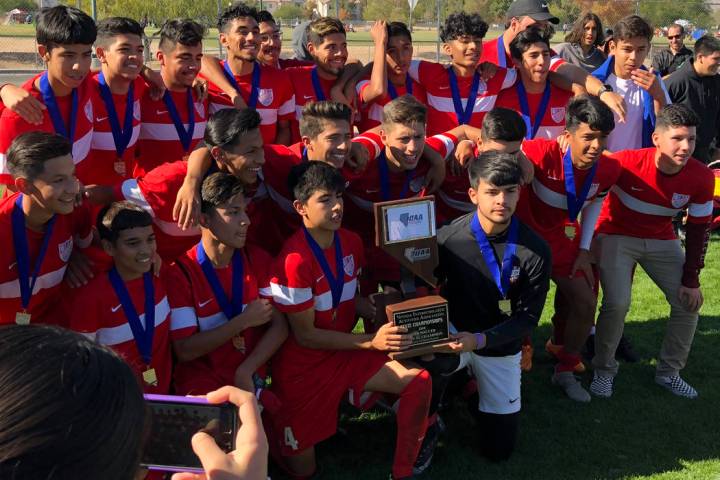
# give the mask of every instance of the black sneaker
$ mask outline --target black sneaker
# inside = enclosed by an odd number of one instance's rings
[[[634,350],[631,344],[627,338],[623,335],[620,340],[615,355],[617,359],[621,359],[628,363],[636,363],[640,361],[640,357]]]
[[[444,424],[438,415],[436,422],[434,424],[427,428],[423,441],[415,463],[413,467],[413,475],[419,475],[426,471],[431,464],[434,454],[434,452],[439,440],[441,432],[444,431]]]

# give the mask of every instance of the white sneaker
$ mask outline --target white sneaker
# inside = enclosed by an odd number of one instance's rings
[[[662,386],[677,396],[693,399],[698,397],[698,392],[678,375],[671,376],[656,376],[655,379],[656,383]]]
[[[614,377],[612,376],[599,374],[595,371],[593,379],[590,385],[590,392],[594,395],[599,397],[608,398],[612,396],[613,392],[613,385]]]

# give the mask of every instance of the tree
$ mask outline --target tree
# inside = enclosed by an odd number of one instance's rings
[[[279,19],[286,19],[305,18],[306,10],[300,6],[292,4],[284,4],[273,12],[274,18]]]
[[[17,8],[18,9],[28,11],[35,11],[39,9],[37,3],[32,0],[0,0],[0,12],[4,13],[12,10]]]

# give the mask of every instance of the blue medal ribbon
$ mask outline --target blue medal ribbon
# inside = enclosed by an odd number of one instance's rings
[[[244,268],[241,249],[235,249],[232,258],[232,272],[231,299],[228,298],[221,284],[214,267],[206,254],[201,242],[196,246],[196,253],[197,261],[201,268],[205,277],[208,282],[219,305],[228,320],[242,313],[243,307]]]
[[[334,232],[334,243],[336,267],[336,273],[334,276],[322,249],[304,226],[303,228],[306,239],[327,280],[329,284],[332,297],[332,303],[333,309],[337,309],[341,299],[344,286],[343,256],[341,243],[338,232]]]
[[[126,106],[124,120],[122,130],[121,128],[112,93],[107,83],[103,73],[101,72],[98,77],[100,94],[108,114],[108,119],[110,124],[116,152],[121,159],[131,140],[133,131],[134,95],[134,84],[131,82],[126,98]]]
[[[21,193],[16,200],[13,209],[11,217],[12,233],[18,273],[18,280],[20,288],[21,305],[24,310],[28,308],[31,298],[44,258],[46,254],[56,219],[56,214],[47,222],[40,249],[38,253],[33,271],[32,277],[30,277],[30,266],[29,251],[25,221],[25,216],[22,209],[22,200],[23,196]]]
[[[388,78],[388,93],[389,97],[393,100],[398,97],[398,93],[395,87],[392,82]],[[409,74],[406,74],[406,80],[405,84],[406,88],[406,94],[413,95],[413,83],[412,79]]]
[[[256,109],[258,99],[260,83],[261,69],[260,65],[256,62],[253,65],[253,69],[251,83],[250,97],[247,101],[248,108],[252,109]],[[225,61],[224,66],[224,72],[226,77],[238,93],[241,93],[241,90],[230,67],[229,62]]]
[[[502,261],[502,271],[498,265],[494,250],[480,224],[477,212],[472,218],[470,226],[485,262],[503,299],[507,299],[510,277],[512,272],[513,262],[513,257],[516,251],[519,228],[519,221],[513,216],[510,223],[508,235]]]
[[[302,151],[301,162],[301,163],[305,163],[309,161],[307,151],[307,146],[304,146]]]
[[[498,66],[502,68],[507,68],[507,60],[503,37],[504,36],[500,35],[497,41],[497,48]]]
[[[325,101],[326,99],[320,80],[317,70],[317,65],[311,71],[311,78],[316,98],[317,101]]]
[[[543,117],[544,117],[549,103],[551,91],[551,87],[549,82],[547,82],[537,111],[534,116],[534,122],[531,122],[532,116],[531,118],[527,93],[523,83],[520,79],[516,84],[516,90],[521,109],[521,114],[526,125],[526,134],[525,138],[528,140],[534,139],[540,127]]]
[[[126,318],[133,334],[137,348],[143,360],[148,367],[151,363],[152,357],[152,349],[155,326],[155,301],[153,280],[151,271],[143,274],[145,318],[145,326],[143,326],[126,286],[123,280],[114,266],[108,273],[109,279],[118,299],[122,306]]]
[[[56,98],[48,79],[48,74],[46,70],[41,76],[39,82],[39,89],[42,97],[47,109],[56,133],[60,134],[69,140],[71,144],[74,143],[75,132],[77,120],[77,115],[79,99],[77,89],[73,89],[71,95],[71,111],[68,125],[66,125],[58,106]]]
[[[377,161],[379,173],[381,197],[383,201],[387,201],[391,200],[389,181],[389,168],[387,162],[388,162],[385,150],[383,149]],[[414,177],[415,173],[415,169],[405,171],[406,177],[401,193],[398,199],[403,199],[407,197],[410,183]]]
[[[449,78],[454,107],[457,119],[459,125],[469,124],[473,113],[479,87],[480,77],[479,73],[475,71],[467,102],[463,109],[462,99],[460,94],[456,75],[452,67],[447,68]]]
[[[583,184],[579,196],[576,192],[576,188],[570,147],[563,156],[563,166],[567,205],[568,214],[570,222],[575,222],[586,200],[593,180],[596,172],[598,163],[594,163],[589,172]]]
[[[192,92],[190,87],[186,89],[186,99],[188,115],[188,127],[186,129],[181,119],[171,94],[169,90],[166,90],[163,96],[163,100],[168,110],[168,112],[173,122],[179,138],[185,152],[189,152],[193,137],[195,125],[195,117]]]

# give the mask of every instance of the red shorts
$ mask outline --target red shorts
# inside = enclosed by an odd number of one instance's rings
[[[389,359],[385,353],[373,351],[343,350],[330,353],[322,360],[309,369],[299,369],[292,366],[277,362],[273,364],[273,373],[272,389],[283,405],[271,420],[272,432],[268,432],[269,441],[274,443],[271,449],[279,450],[283,456],[296,455],[333,435],[337,429],[338,410],[341,400],[345,399],[349,391],[355,403],[362,403],[361,396],[367,383]]]

